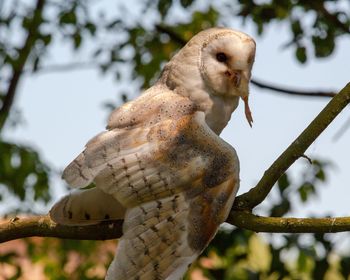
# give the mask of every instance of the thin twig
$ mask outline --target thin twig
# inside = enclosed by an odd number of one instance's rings
[[[309,91],[293,89],[288,88],[279,86],[272,85],[268,83],[259,81],[255,79],[252,79],[251,82],[254,85],[260,88],[266,89],[277,92],[292,95],[302,96],[311,97],[325,97],[329,98],[330,97],[334,97],[336,94],[336,92],[330,91],[318,91],[320,90]]]
[[[311,166],[313,163],[311,159],[311,158],[304,154],[299,157],[301,157],[306,159]]]
[[[95,61],[87,61],[85,62],[76,62],[64,64],[56,64],[44,66],[40,66],[35,72],[31,72],[31,70],[26,71],[24,72],[28,72],[31,74],[41,74],[52,73],[63,72],[79,70],[93,69],[98,67],[100,65]]]
[[[39,26],[42,22],[42,14],[45,3],[45,0],[37,0],[35,8],[33,10],[33,16],[31,20],[26,39],[22,48],[18,51],[19,55],[12,67],[13,71],[12,76],[10,80],[9,85],[3,100],[2,105],[0,109],[0,131],[1,131],[6,121],[13,103],[17,90],[18,85],[22,75],[22,72],[29,56],[34,45],[35,44]]]
[[[345,122],[335,134],[332,139],[334,141],[338,141],[350,127],[350,119],[347,119]]]

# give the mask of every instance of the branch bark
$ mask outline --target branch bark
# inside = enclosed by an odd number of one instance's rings
[[[16,239],[34,236],[45,237],[54,237],[67,239],[86,240],[104,240],[117,238],[122,235],[122,220],[111,221],[111,222],[88,226],[69,226],[59,225],[52,221],[48,215],[41,216],[23,217],[24,218],[16,217],[6,222],[0,224],[0,243]]]
[[[0,109],[0,133],[6,121],[13,103],[17,90],[18,85],[22,76],[23,70],[26,63],[33,47],[36,41],[39,27],[42,22],[42,14],[45,3],[45,0],[37,0],[35,7],[33,11],[33,15],[23,47],[18,51],[18,57],[12,66],[12,76],[9,83],[6,93],[3,100],[2,106]]]
[[[255,215],[248,211],[232,211],[227,221],[228,222],[238,227],[258,232],[283,233],[330,233],[350,231],[350,217],[318,218],[296,218],[274,217],[264,217]]]

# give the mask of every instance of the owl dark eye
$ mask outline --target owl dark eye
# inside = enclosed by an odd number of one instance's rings
[[[227,57],[225,53],[220,52],[216,54],[216,59],[220,62],[225,62],[227,61]]]

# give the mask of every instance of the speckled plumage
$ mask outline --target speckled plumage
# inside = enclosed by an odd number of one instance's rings
[[[106,276],[107,280],[143,279],[147,280],[160,279],[176,280],[181,278],[189,266],[203,250],[214,236],[220,224],[225,221],[239,186],[239,163],[235,150],[218,136],[229,120],[238,103],[240,97],[245,101],[247,118],[251,121],[248,103],[248,85],[255,53],[255,43],[248,35],[234,30],[222,28],[214,28],[202,32],[193,37],[186,46],[175,55],[165,67],[158,82],[135,100],[125,104],[111,114],[107,129],[88,142],[84,151],[64,170],[63,177],[71,187],[82,188],[93,182],[96,188],[71,194],[56,204],[50,212],[52,219],[59,223],[72,225],[97,223],[104,220],[124,218],[123,235],[119,242],[116,254]],[[217,53],[224,53],[227,59],[223,62],[218,60]]]

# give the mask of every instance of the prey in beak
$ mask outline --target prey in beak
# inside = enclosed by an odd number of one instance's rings
[[[251,111],[249,106],[248,99],[248,95],[244,97],[242,97],[243,102],[244,100],[244,105],[245,115],[248,122],[251,128],[252,126],[253,120]]]
[[[230,76],[230,77],[234,85],[238,90],[239,92],[244,93],[240,95],[240,96],[244,102],[244,105],[245,115],[250,127],[252,127],[253,119],[248,100],[249,92],[248,86],[249,80],[242,72],[243,71],[235,71],[232,73],[231,71]]]

